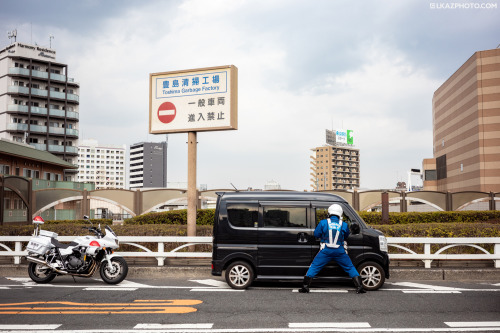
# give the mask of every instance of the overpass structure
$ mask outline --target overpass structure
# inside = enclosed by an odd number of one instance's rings
[[[15,197],[23,202],[26,208],[25,221],[17,221],[30,223],[33,217],[62,203],[71,202],[80,202],[75,206],[77,218],[81,218],[85,215],[90,215],[90,200],[101,200],[115,205],[132,216],[140,215],[151,212],[160,207],[187,197],[187,191],[183,189],[167,189],[135,190],[113,189],[94,190],[69,188],[51,188],[32,190],[31,185],[32,180],[21,177],[12,176],[10,177],[0,177],[0,202],[4,202],[7,192],[11,197]],[[393,204],[399,205],[399,212],[408,212],[408,202],[418,202],[430,205],[437,211],[453,211],[462,210],[472,203],[483,201],[488,203],[488,210],[497,210],[496,200],[500,200],[500,192],[478,192],[474,191],[458,192],[418,191],[410,192],[379,189],[366,191],[350,190],[328,190],[323,192],[335,194],[343,198],[358,211],[366,211],[382,204],[384,195]],[[216,192],[233,192],[235,189],[213,189],[205,191],[198,191],[198,207],[201,207],[201,199],[216,199]],[[0,211],[0,217],[4,220],[3,206]]]

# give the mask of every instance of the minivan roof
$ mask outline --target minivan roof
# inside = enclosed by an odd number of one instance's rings
[[[216,194],[220,197],[222,197],[227,200],[275,200],[284,201],[288,200],[299,201],[333,201],[346,203],[346,200],[339,196],[334,194],[317,192],[284,191],[239,191],[237,192],[217,192]]]

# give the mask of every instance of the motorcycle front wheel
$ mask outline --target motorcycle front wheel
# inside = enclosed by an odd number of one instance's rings
[[[57,274],[52,270],[46,266],[36,263],[30,262],[28,266],[28,272],[29,276],[34,282],[43,284],[44,283],[48,283],[53,280],[56,276]]]
[[[112,268],[108,267],[108,263],[106,259],[101,263],[100,270],[100,275],[103,281],[109,284],[117,284],[121,282],[126,278],[128,271],[128,265],[124,258],[120,257],[114,257],[110,259],[111,261]]]

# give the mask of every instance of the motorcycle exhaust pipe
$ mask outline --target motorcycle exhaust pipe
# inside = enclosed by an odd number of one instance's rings
[[[68,272],[60,270],[45,261],[34,257],[28,256],[26,257],[27,261],[33,262],[47,267],[51,269],[60,274],[66,275],[69,274]]]
[[[66,271],[61,270],[55,267],[43,260],[34,257],[28,256],[26,257],[27,261],[33,262],[38,264],[43,265],[53,270],[57,273],[63,275],[70,275],[78,277],[89,277],[93,276],[99,266],[96,262],[93,262],[88,274],[82,274],[70,273]]]

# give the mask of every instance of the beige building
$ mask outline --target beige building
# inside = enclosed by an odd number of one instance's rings
[[[469,191],[500,192],[500,48],[474,53],[444,84],[435,91],[433,99],[433,159],[425,159],[423,162],[424,190],[452,191]]]
[[[68,65],[56,61],[56,50],[44,47],[16,42],[0,50],[0,138],[11,141],[25,143],[39,150],[51,153],[72,165],[76,164],[78,154],[79,122],[79,84],[72,78],[68,76]],[[76,168],[69,168],[64,171],[63,181],[75,181]]]
[[[351,189],[358,188],[360,184],[360,154],[359,149],[352,148],[347,146],[335,146],[325,145],[325,146],[313,148],[314,154],[310,156],[312,165],[311,180],[311,187],[316,191],[342,189],[346,190]]]

